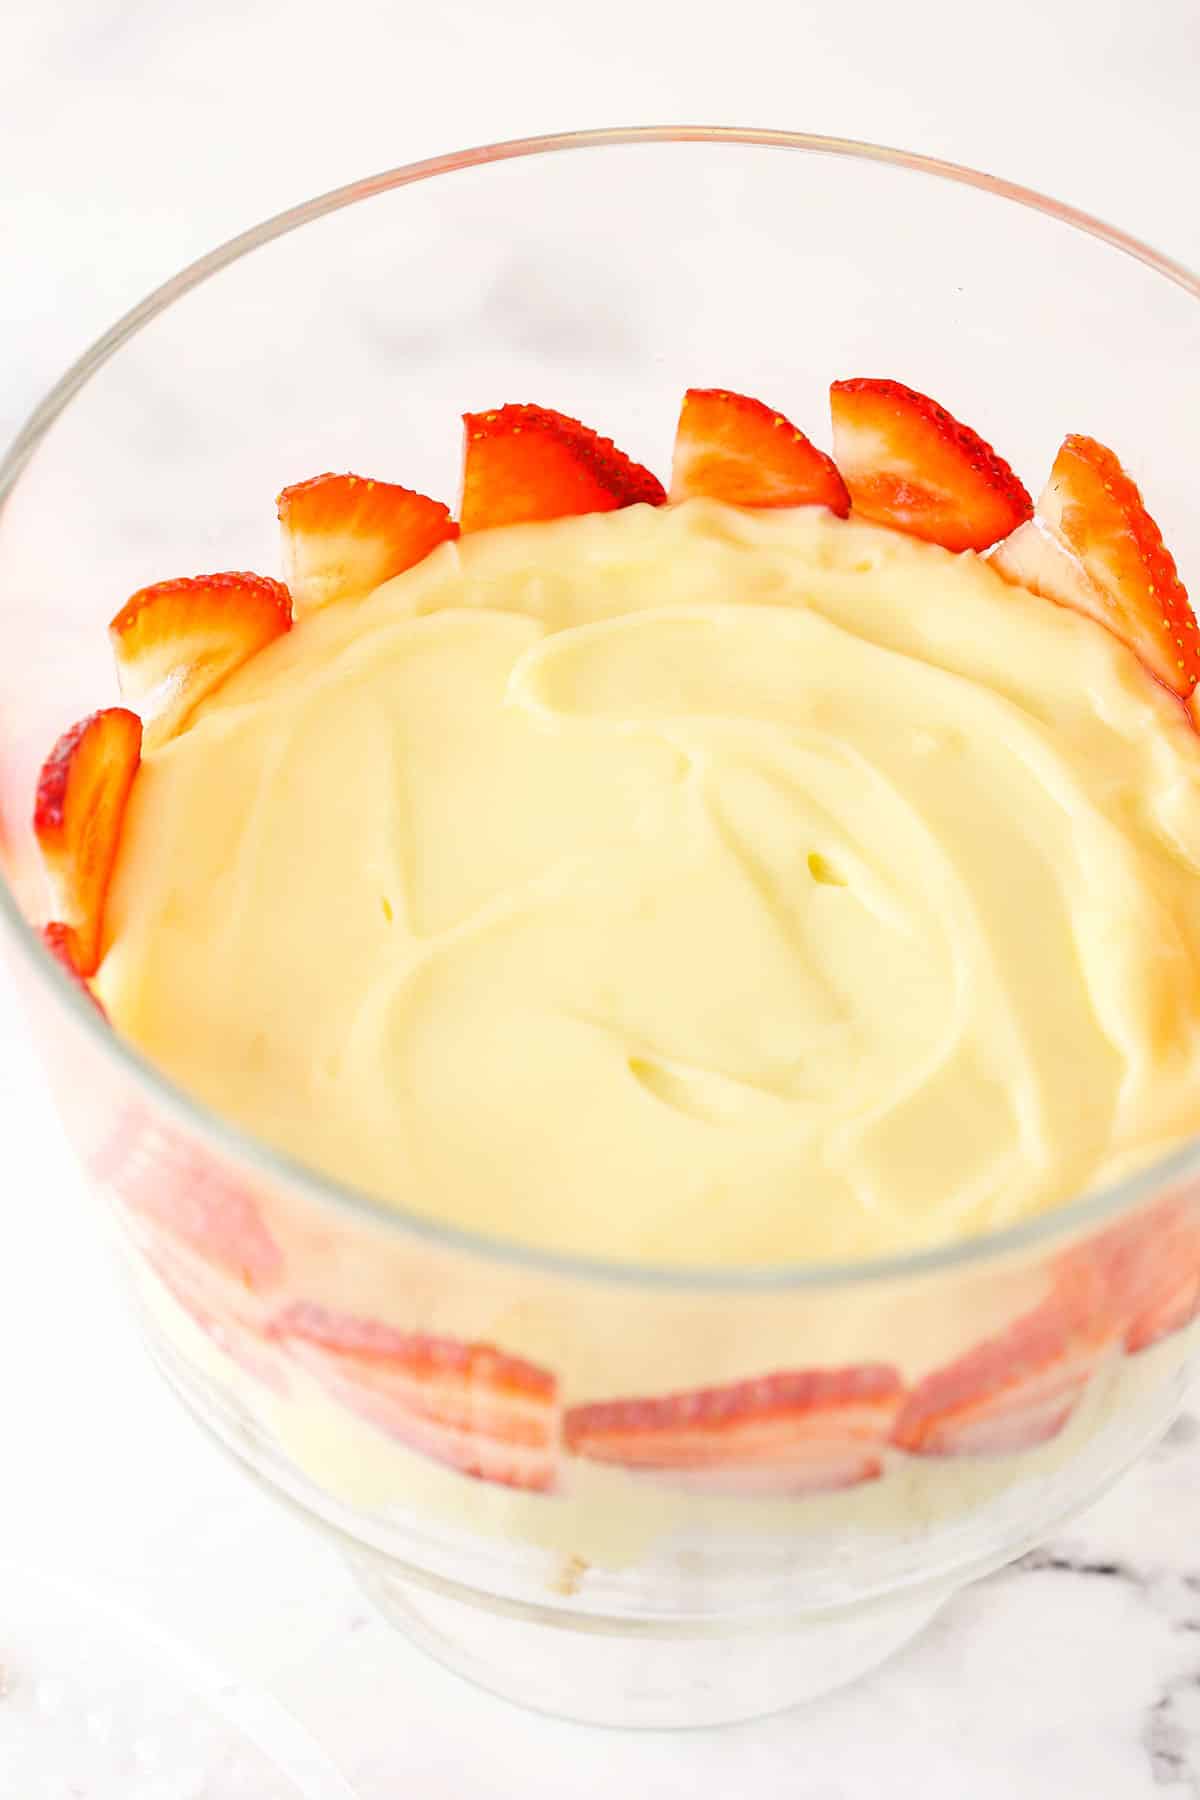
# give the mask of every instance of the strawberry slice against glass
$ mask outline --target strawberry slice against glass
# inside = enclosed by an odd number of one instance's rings
[[[41,936],[44,945],[87,996],[92,1005],[103,1019],[108,1023],[108,1016],[102,1004],[88,983],[80,973],[75,961],[74,934],[69,927],[60,921],[52,921],[43,928]]]
[[[830,393],[835,461],[849,491],[855,514],[956,551],[985,549],[1033,514],[1031,498],[1008,464],[982,438],[929,397],[890,379],[857,378],[833,382]]]
[[[556,1380],[551,1372],[486,1344],[399,1330],[378,1321],[348,1317],[302,1301],[286,1309],[272,1328],[297,1363],[303,1364],[334,1399],[410,1448],[475,1478],[527,1490],[550,1491],[557,1482],[560,1415]]]
[[[1163,1278],[1156,1292],[1130,1322],[1124,1340],[1124,1347],[1131,1355],[1149,1348],[1193,1323],[1200,1314],[1200,1269],[1193,1260],[1190,1266],[1186,1265],[1163,1271]]]
[[[325,474],[283,489],[277,498],[285,578],[297,613],[368,594],[381,583],[417,564],[441,543],[459,534],[446,506],[400,486],[352,475]]]
[[[673,1486],[714,1493],[779,1495],[834,1490],[876,1479],[883,1471],[885,1446],[904,1394],[899,1372],[887,1365],[864,1365],[839,1369],[787,1371],[723,1386],[648,1398],[624,1399],[578,1406],[568,1411],[564,1423],[565,1444],[577,1457],[618,1466]]]
[[[532,405],[509,404],[492,411],[464,415],[465,426],[461,528],[464,533],[499,526],[623,508],[636,503],[662,505],[667,495],[658,479],[594,431],[567,415]]]
[[[1135,652],[1146,668],[1182,699],[1191,695],[1200,677],[1200,636],[1185,586],[1138,489],[1113,452],[1091,437],[1073,434],[1064,439],[1037,505],[1037,520],[1021,527],[992,550],[990,564],[1006,579],[1098,621]]]
[[[1171,1195],[1136,1217],[1123,1222],[1065,1253],[1059,1263],[1058,1282],[1063,1286],[1096,1279],[1103,1283],[1106,1305],[1126,1351],[1133,1354],[1180,1330],[1200,1314],[1200,1204],[1183,1193]]]
[[[818,504],[845,518],[850,509],[850,496],[833,460],[813,445],[786,417],[759,401],[724,390],[689,388],[683,400],[675,441],[669,498],[673,501],[702,496],[749,508],[788,507]]]
[[[36,791],[34,829],[53,891],[57,915],[53,948],[81,978],[94,974],[100,959],[104,906],[114,866],[125,809],[141,755],[142,727],[137,715],[120,707],[95,712],[61,736],[41,770]]]
[[[259,1204],[244,1182],[203,1148],[134,1105],[120,1119],[108,1143],[90,1164],[90,1174],[127,1208],[135,1224],[135,1234],[152,1259],[169,1263],[176,1286],[186,1286],[195,1303],[219,1317],[232,1314],[257,1322],[263,1318],[264,1297],[276,1290],[283,1271],[284,1256],[265,1222]]]
[[[1036,1446],[1054,1437],[1066,1425],[1095,1371],[1113,1348],[1119,1330],[1104,1283],[1092,1265],[1080,1263],[1069,1280],[1059,1279],[1047,1299],[1003,1330],[927,1376],[913,1388],[896,1422],[892,1442],[909,1453],[936,1456],[1007,1454]]]
[[[276,1344],[266,1333],[261,1313],[252,1317],[217,1300],[215,1306],[209,1283],[195,1281],[195,1266],[175,1256],[166,1244],[147,1252],[147,1262],[166,1290],[210,1342],[246,1373],[280,1396],[288,1391],[287,1377]]]
[[[291,626],[291,601],[287,588],[275,580],[248,573],[225,573],[162,581],[135,593],[112,620],[109,630],[123,696],[142,712],[147,749],[161,745],[181,729],[199,703],[233,672]]]

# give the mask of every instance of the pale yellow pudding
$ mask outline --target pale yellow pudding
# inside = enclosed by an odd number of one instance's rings
[[[222,686],[178,738],[144,757],[125,824],[98,987],[117,1027],[214,1109],[343,1181],[442,1222],[528,1245],[625,1261],[726,1266],[879,1255],[972,1235],[1038,1212],[1200,1128],[1200,744],[1181,706],[1096,624],[1004,583],[981,560],[812,509],[751,513],[695,501],[480,533],[446,546],[369,597],[305,618]]]

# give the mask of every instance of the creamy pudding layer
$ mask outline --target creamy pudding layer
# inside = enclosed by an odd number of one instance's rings
[[[335,1177],[445,1223],[549,1250],[713,1267],[879,1255],[971,1235],[1038,1212],[1200,1126],[1200,747],[1181,707],[1095,624],[1002,582],[982,561],[813,509],[750,513],[699,500],[469,535],[359,602],[307,617],[226,683],[178,738],[143,759],[125,825],[98,988],[119,1029],[216,1109]]]

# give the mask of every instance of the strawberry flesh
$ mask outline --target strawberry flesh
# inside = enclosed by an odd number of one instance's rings
[[[107,1023],[107,1013],[88,983],[80,973],[75,961],[75,935],[67,925],[60,921],[52,921],[45,926],[40,935],[45,946],[81,989],[100,1015]]]
[[[604,438],[571,417],[535,406],[510,404],[489,412],[464,415],[465,431],[461,528],[463,532],[579,514],[614,510],[638,503],[661,505],[667,496],[659,480]]]
[[[1194,1266],[1168,1274],[1161,1288],[1150,1303],[1129,1323],[1123,1346],[1129,1354],[1135,1354],[1182,1330],[1200,1316],[1200,1272]]]
[[[933,1456],[1005,1454],[1032,1448],[1054,1437],[1066,1424],[1113,1340],[1113,1320],[1104,1288],[1091,1269],[1080,1269],[1072,1282],[1059,1285],[1045,1301],[998,1334],[925,1377],[913,1389],[896,1422],[892,1442],[909,1453]]]
[[[1072,433],[1064,440],[1038,504],[1038,515],[1077,561],[1095,603],[1081,606],[1070,596],[1064,601],[1098,618],[1171,690],[1186,699],[1200,680],[1200,638],[1185,586],[1138,489],[1113,452],[1092,438]],[[1060,592],[1050,591],[1048,597],[1062,601]]]
[[[570,1409],[565,1418],[565,1440],[574,1455],[652,1476],[673,1486],[715,1493],[776,1494],[834,1490],[874,1479],[883,1472],[883,1450],[904,1394],[898,1371],[886,1365],[864,1365],[845,1369],[789,1371],[719,1387],[655,1397],[588,1404]]]
[[[406,488],[353,475],[324,474],[283,490],[276,501],[281,528],[285,577],[297,613],[345,599],[358,598],[423,560],[437,545],[459,534],[446,506]]]
[[[305,1301],[289,1307],[273,1327],[293,1358],[307,1368],[334,1399],[408,1447],[475,1478],[526,1490],[549,1491],[557,1482],[559,1419],[556,1379],[550,1372],[485,1344],[398,1330],[380,1322],[332,1313]]]
[[[265,1320],[260,1316],[247,1316],[245,1309],[232,1309],[224,1304],[224,1296],[213,1295],[208,1285],[196,1283],[194,1268],[172,1256],[169,1250],[160,1247],[147,1250],[147,1262],[173,1299],[187,1314],[208,1339],[240,1368],[279,1396],[286,1394],[288,1384],[274,1344],[265,1334]]]
[[[91,1164],[90,1174],[122,1203],[133,1242],[177,1302],[208,1337],[236,1363],[279,1392],[284,1382],[280,1359],[268,1329],[283,1268],[283,1255],[262,1218],[258,1203],[237,1178],[205,1150],[134,1106],[118,1119],[112,1138]]]
[[[137,715],[123,708],[109,708],[86,717],[61,737],[40,772],[35,802],[34,829],[54,894],[58,942],[68,952],[73,970],[83,978],[94,973],[100,961],[104,906],[116,857],[127,799],[140,760],[142,727]]]
[[[134,593],[109,626],[123,697],[139,708],[144,718],[146,748],[159,746],[182,729],[198,704],[250,658],[291,627],[291,601],[287,588],[277,581],[247,573],[224,573],[164,581]]]
[[[1007,463],[979,436],[927,396],[889,379],[859,378],[832,383],[831,394],[835,461],[849,491],[855,513],[955,551],[985,549],[1033,515],[1032,499]]]
[[[1036,516],[995,545],[987,554],[986,561],[1005,581],[1107,625],[1110,612],[1104,597],[1090,580],[1079,561]]]
[[[202,1265],[221,1279],[213,1293],[270,1293],[282,1274],[283,1256],[264,1221],[258,1203],[240,1179],[202,1147],[133,1106],[120,1118],[109,1142],[92,1163],[90,1172],[97,1182],[110,1188],[144,1227],[153,1243],[165,1246],[168,1255]]]
[[[788,419],[759,401],[723,390],[689,389],[683,400],[675,441],[670,492],[672,502],[701,496],[749,508],[786,507],[819,504],[845,518],[850,509],[850,497],[834,461],[813,445]]]
[[[1099,1280],[1103,1286],[1106,1309],[1126,1351],[1133,1354],[1186,1327],[1200,1312],[1200,1207],[1178,1193],[1155,1204],[1146,1213],[1125,1221],[1066,1253],[1059,1262],[1059,1286]]]

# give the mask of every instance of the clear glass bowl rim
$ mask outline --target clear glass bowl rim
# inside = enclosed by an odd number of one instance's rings
[[[1003,1230],[917,1252],[855,1262],[749,1266],[726,1270],[634,1264],[565,1255],[449,1227],[346,1186],[258,1140],[180,1089],[107,1025],[28,924],[6,879],[0,874],[0,922],[35,983],[136,1086],[148,1090],[156,1106],[228,1155],[323,1203],[449,1251],[573,1279],[683,1292],[816,1291],[895,1281],[971,1267],[1035,1250],[1059,1237],[1073,1236],[1131,1208],[1169,1184],[1200,1174],[1200,1135],[1135,1174]],[[1049,217],[1134,258],[1200,301],[1200,275],[1115,226],[1034,190],[942,159],[856,140],[778,130],[689,125],[589,129],[486,144],[400,166],[347,184],[284,211],[220,244],[150,293],[89,347],[36,406],[0,462],[0,511],[42,440],[87,382],[141,328],[211,276],[265,244],[336,211],[395,189],[468,168],[579,149],[686,143],[775,148],[887,166],[975,189]]]

